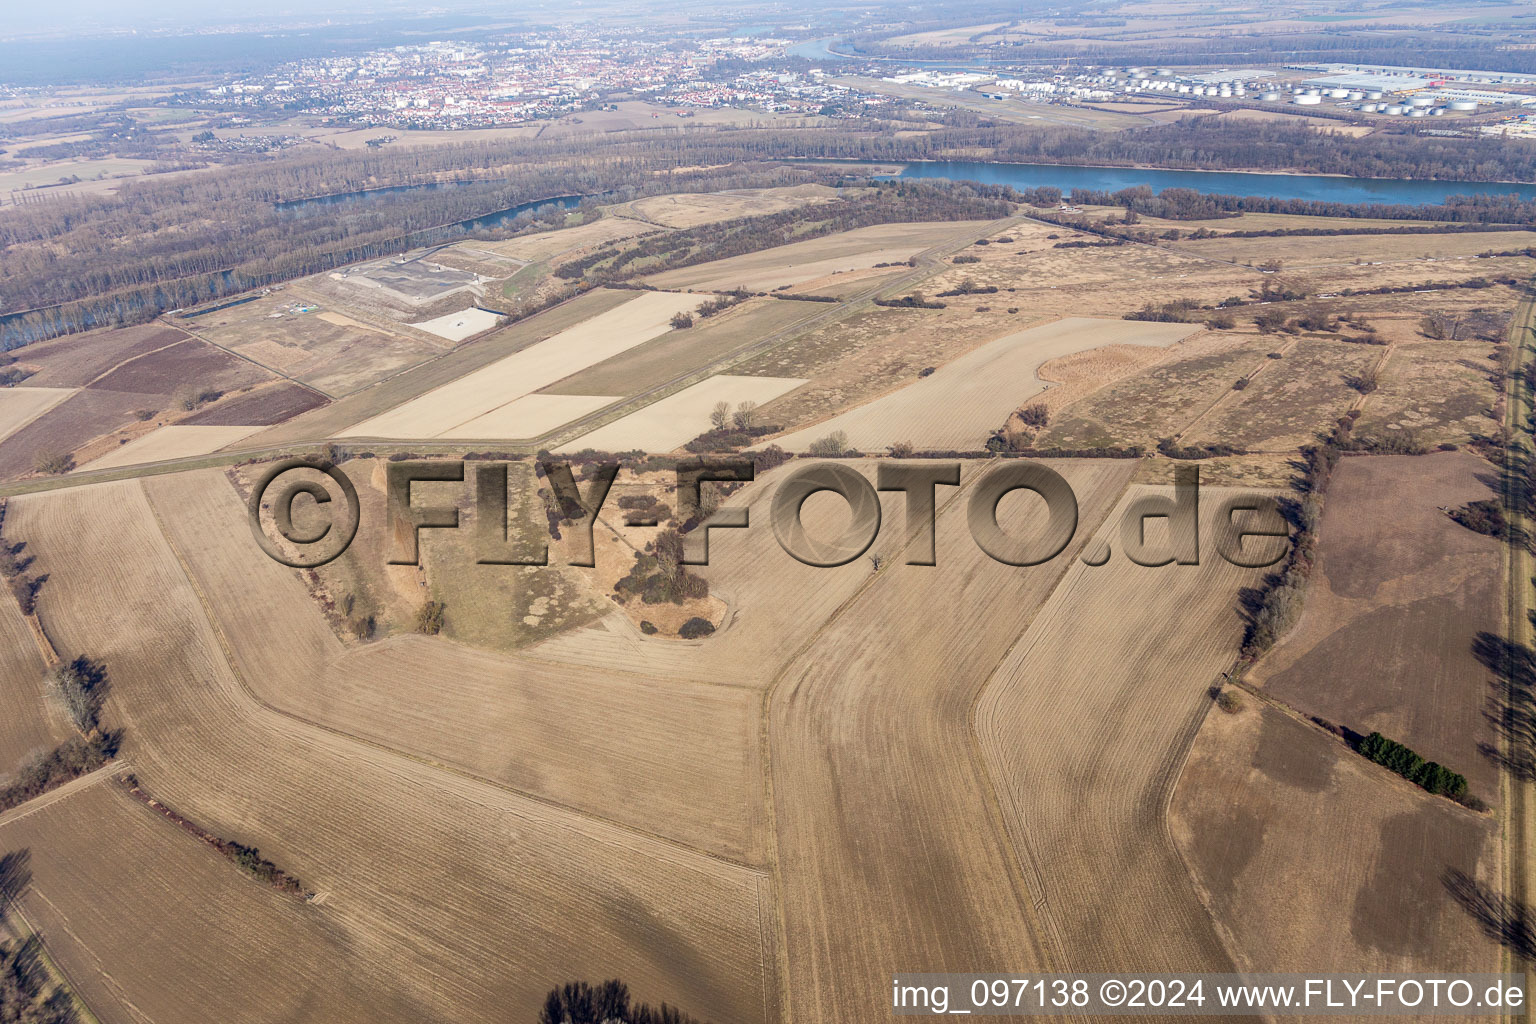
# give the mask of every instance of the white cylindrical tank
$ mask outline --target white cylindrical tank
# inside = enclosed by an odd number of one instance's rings
[[[1365,98],[1369,100],[1379,100],[1383,99],[1383,92],[1379,90],[1367,90]]]
[[[1348,90],[1340,88],[1336,88],[1328,91],[1327,95],[1331,98],[1343,99],[1348,97]]]
[[[1407,116],[1418,118],[1423,117],[1427,115],[1427,108],[1419,107],[1411,107],[1406,112]]]
[[[1448,105],[1448,109],[1455,111],[1469,112],[1478,110],[1478,106],[1477,102],[1469,100],[1453,100]]]
[[[1298,105],[1320,105],[1321,101],[1321,96],[1313,94],[1304,94],[1294,97],[1294,103]]]
[[[1408,105],[1413,108],[1428,108],[1434,106],[1436,101],[1433,97],[1423,96],[1413,96],[1408,101]]]
[[[1379,109],[1377,104],[1371,103],[1365,103],[1360,105],[1357,109],[1362,112],[1369,113],[1376,113]]]
[[[1438,107],[1430,109],[1429,114],[1432,116],[1443,116],[1446,112],[1445,108],[1441,107]]]
[[[1381,112],[1388,115],[1401,115],[1405,109],[1401,105],[1393,104],[1382,108]]]
[[[1278,102],[1281,98],[1281,93],[1273,91],[1268,91],[1259,94],[1258,99],[1264,102]]]
[[[1347,98],[1353,101],[1361,101],[1364,97],[1364,93],[1358,90],[1352,90],[1347,93]]]

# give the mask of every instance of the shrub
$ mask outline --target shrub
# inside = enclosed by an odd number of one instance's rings
[[[136,420],[143,422],[151,419],[157,414],[157,410],[146,408],[134,410],[132,414]]]
[[[47,683],[50,690],[62,700],[77,731],[88,736],[99,728],[100,713],[110,689],[104,665],[81,655],[68,663],[56,667],[49,673]]]
[[[642,633],[646,635],[654,635],[659,632],[658,628],[654,624],[647,620],[642,620],[639,624],[639,628]]]
[[[1248,378],[1244,377],[1245,378],[1240,378],[1233,383],[1232,388],[1239,391],[1247,389],[1250,386],[1251,382]]]
[[[1510,526],[1501,503],[1491,499],[1472,502],[1447,512],[1451,519],[1470,530],[1484,535],[1503,538],[1508,535]]]
[[[36,597],[41,582],[25,575],[17,575],[9,580],[11,591],[24,615],[29,615],[36,611]]]
[[[428,599],[419,609],[416,618],[415,628],[418,633],[434,636],[439,634],[443,628],[445,607],[443,603]]]
[[[1373,370],[1369,370],[1359,375],[1350,375],[1345,377],[1344,381],[1347,386],[1363,395],[1371,393],[1378,389],[1379,385],[1376,374]]]
[[[808,454],[819,457],[833,457],[840,456],[848,450],[848,439],[846,433],[842,431],[836,431],[831,434],[813,441],[808,447]]]
[[[684,311],[679,311],[673,315],[670,321],[670,325],[675,329],[684,329],[691,328],[694,324],[694,317],[690,314]]]
[[[928,366],[919,371],[918,376],[920,378],[925,378],[935,373],[936,367]]]
[[[1034,403],[1019,410],[1020,419],[1028,426],[1039,428],[1047,426],[1049,422],[1049,409],[1044,403]]]
[[[779,446],[775,444],[751,454],[753,459],[755,473],[761,474],[779,466],[792,459],[793,455],[787,452]]]
[[[103,734],[91,739],[72,737],[51,751],[36,756],[24,763],[10,783],[0,788],[0,812],[6,811],[102,766],[115,755],[118,741],[116,734]]]
[[[894,458],[899,458],[904,459],[913,457],[915,449],[911,442],[898,442],[889,446],[888,450],[890,455]]]
[[[701,617],[691,617],[679,628],[678,637],[685,639],[699,639],[710,635],[715,631],[715,627],[708,620]]]
[[[1235,690],[1224,689],[1218,695],[1215,702],[1218,708],[1226,714],[1236,714],[1243,710],[1245,703]]]
[[[551,989],[537,1019],[537,1024],[702,1024],[698,1020],[664,1003],[657,1010],[644,1003],[631,1004],[627,986],[620,980],[609,980],[596,987],[584,982],[573,982]]]
[[[75,466],[72,453],[56,449],[46,449],[38,452],[34,461],[35,469],[39,472],[51,475],[62,475],[72,470]]]
[[[952,263],[957,264],[971,264],[980,262],[980,258],[973,255],[961,255],[953,258]]]

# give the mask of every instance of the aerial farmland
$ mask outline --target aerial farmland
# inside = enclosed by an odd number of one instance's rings
[[[563,223],[368,259],[127,326],[67,335],[10,352],[0,412],[0,855],[17,851],[6,936],[39,935],[57,986],[104,1024],[195,1021],[534,1021],[560,986],[619,978],[638,998],[714,1024],[884,1021],[894,972],[1503,972],[1519,961],[1485,913],[1523,879],[1522,781],[1532,777],[1528,693],[1496,684],[1525,651],[1511,624],[1510,580],[1529,565],[1509,480],[1530,404],[1530,253],[1460,258],[1529,243],[1518,230],[1352,237],[1346,218],[1237,212],[1208,220],[1129,218],[1112,208],[934,191],[920,220],[871,213],[889,182],[668,191],[581,208]],[[1388,740],[1417,758],[1406,773],[1376,755]],[[304,481],[280,501],[273,479]],[[355,537],[332,518],[352,506]]]

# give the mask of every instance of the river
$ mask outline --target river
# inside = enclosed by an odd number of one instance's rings
[[[1065,193],[1074,188],[1113,191],[1146,184],[1157,191],[1178,186],[1202,193],[1350,203],[1441,204],[1447,196],[1477,194],[1504,195],[1513,193],[1525,199],[1536,199],[1536,184],[1400,179],[1372,179],[1319,175],[1147,169],[1049,164],[1030,164],[954,161],[950,162],[920,162],[904,165],[900,178],[942,178],[1008,185],[1020,189],[1047,186],[1060,187]]]

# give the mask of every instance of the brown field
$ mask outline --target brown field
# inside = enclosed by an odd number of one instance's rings
[[[174,395],[188,388],[209,388],[228,391],[270,381],[271,375],[261,369],[203,342],[188,339],[168,347],[144,354],[119,365],[90,384],[90,389],[153,395]]]
[[[34,343],[15,353],[20,367],[36,370],[35,375],[27,379],[27,386],[46,387],[80,387],[90,383],[123,362],[186,340],[185,333],[157,323],[119,329],[93,331]]]
[[[1262,361],[1250,376],[1251,386],[1222,396],[1217,405],[1179,436],[1184,443],[1225,443],[1252,450],[1296,450],[1326,434],[1359,396],[1343,379],[1364,373],[1383,357],[1384,348],[1304,337],[1283,347],[1283,359]]]
[[[897,442],[910,442],[920,449],[969,450],[982,447],[991,433],[1001,427],[1009,415],[1045,387],[1035,374],[1040,364],[1052,358],[1112,343],[1165,347],[1201,329],[1197,325],[1069,318],[1034,327],[992,341],[892,394],[774,441],[788,451],[803,451],[818,438],[842,430],[855,450],[878,452]]]
[[[233,653],[235,667],[263,703],[293,718],[463,769],[528,795],[739,860],[759,860],[761,813],[755,781],[757,701],[748,690],[618,674],[577,673],[534,661],[473,650],[443,638],[410,635],[368,644],[344,644],[335,637],[298,574],[275,565],[250,543],[239,496],[219,471],[154,478],[146,486],[173,543],[187,563]],[[483,578],[445,583],[449,621],[461,614],[459,596],[494,592]],[[479,570],[478,577],[518,574],[514,567],[471,565],[457,571]],[[441,576],[440,551],[427,557],[429,578]],[[284,635],[283,647],[260,642],[263,636]],[[525,570],[515,585],[532,583]]]
[[[61,706],[45,697],[45,665],[28,625],[10,594],[6,593],[0,601],[0,780],[6,779],[28,756],[54,747],[73,731]],[[4,542],[13,545],[23,540],[13,527],[4,532]]]
[[[983,228],[983,222],[958,222],[885,224],[862,228],[661,273],[645,280],[659,288],[673,288],[729,290],[738,287],[761,291],[813,281],[843,271],[868,269],[881,262],[901,262],[925,249]]]
[[[316,312],[282,312],[303,299],[290,289],[188,321],[198,336],[334,397],[353,392],[397,371],[441,353],[450,343],[406,327],[385,325],[388,321],[366,323],[349,316]]]
[[[1136,963],[1138,971],[1229,971],[1232,964],[1169,839],[1163,813],[1177,770],[1210,703],[1208,686],[1235,655],[1242,632],[1237,605],[1239,587],[1258,581],[1259,571],[1237,569],[1202,545],[1201,565],[1149,568],[1131,564],[1119,548],[1119,522],[1129,496],[1111,514],[1091,546],[1109,541],[1116,550],[1109,564],[1096,568],[1074,561],[1025,635],[986,684],[976,708],[976,732],[1043,925],[1043,939],[1058,970],[1105,971]],[[1221,491],[1202,493],[1202,525],[1208,537]]]
[[[1001,780],[984,767],[972,737],[972,703],[985,680],[1036,615],[1075,556],[1076,546],[1044,565],[1020,570],[994,561],[980,551],[964,527],[965,497],[943,487],[935,567],[906,566],[898,548],[889,562],[779,675],[770,698],[769,748],[789,1016],[795,1020],[874,1021],[889,1016],[889,972],[899,964],[921,964],[929,971],[1050,970],[1051,953],[1036,925],[1034,881],[1021,871],[991,792]],[[1072,461],[1053,464],[1073,485],[1081,505],[1079,541],[1085,538],[1126,483],[1130,463]],[[999,506],[1009,532],[1025,535],[1041,521],[1036,502]],[[1117,864],[1106,877],[1120,877],[1126,866]],[[893,509],[885,533],[902,517]],[[962,485],[980,476],[968,467]]]
[[[38,455],[47,452],[74,452],[94,439],[134,421],[133,411],[142,408],[158,408],[168,397],[85,388],[48,411],[46,415],[32,422],[0,442],[0,478],[15,478],[33,472]]]
[[[763,875],[272,711],[258,702],[227,659],[224,643],[239,649],[243,641],[210,625],[201,595],[184,574],[137,482],[123,482],[12,500],[16,530],[34,543],[51,592],[44,620],[64,651],[89,651],[112,668],[112,715],[127,727],[124,754],[161,799],[216,833],[253,845],[322,895],[314,911],[354,958],[368,962],[385,980],[369,985],[349,1012],[372,1019],[505,1020],[510,1008],[530,1015],[549,986],[569,978],[616,975],[637,991],[722,1021],[758,1021],[775,1016],[766,970],[772,955],[761,921]],[[255,1007],[280,965],[242,958],[236,991]],[[290,1019],[333,1020],[321,1007],[305,1007]]]
[[[755,298],[707,319],[697,320],[694,327],[684,331],[672,331],[573,374],[544,389],[543,395],[613,395],[629,397],[659,386],[727,356],[746,345],[756,343],[818,315],[826,315],[833,307],[829,304]]]
[[[827,202],[846,197],[846,192],[818,184],[775,188],[741,190],[712,193],[687,193],[648,197],[618,206],[608,208],[610,212],[671,228],[686,228],[745,217],[758,216]]]
[[[1366,734],[1376,730],[1467,776],[1473,791],[1489,802],[1496,798],[1497,772],[1478,747],[1495,739],[1483,713],[1492,675],[1474,656],[1472,646],[1478,631],[1500,631],[1500,542],[1453,523],[1439,508],[1494,497],[1497,469],[1467,452],[1344,459],[1336,470],[1325,501],[1318,560],[1301,619],[1291,633],[1248,672],[1251,680],[1295,707]]]
[[[282,422],[292,417],[325,405],[327,400],[317,392],[291,381],[281,380],[217,403],[181,421],[189,425],[247,425],[266,426]]]
[[[32,884],[19,906],[29,924],[42,934],[51,956],[102,1024],[140,1024],[147,1020],[218,1020],[236,1022],[355,1019],[359,1007],[372,1006],[383,1017],[407,1019],[427,1010],[376,964],[351,961],[347,936],[333,925],[324,909],[255,882],[213,850],[128,795],[105,774],[58,800],[46,798],[0,817],[0,851],[28,850]]]
[[[1444,876],[1453,869],[1495,884],[1498,841],[1494,822],[1427,793],[1349,751],[1342,743],[1250,698],[1246,709],[1232,716],[1211,710],[1196,739],[1174,793],[1169,815],[1172,838],[1227,941],[1233,959],[1243,971],[1306,971],[1320,963],[1347,972],[1492,971],[1500,969],[1500,950],[1447,892]]]

